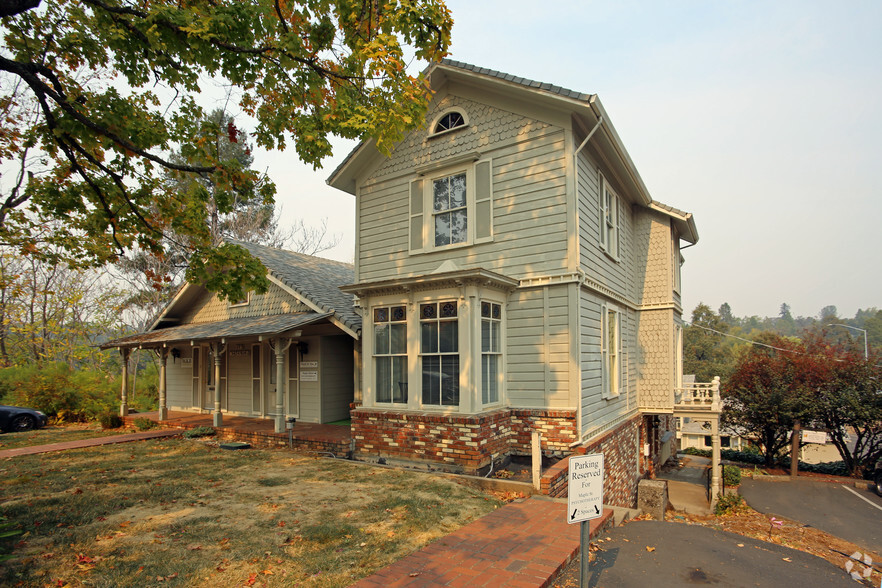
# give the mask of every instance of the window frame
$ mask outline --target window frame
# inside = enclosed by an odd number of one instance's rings
[[[418,311],[419,334],[418,355],[419,359],[418,370],[420,376],[421,386],[420,395],[418,401],[420,406],[434,410],[442,410],[459,409],[462,401],[463,390],[461,383],[463,364],[460,346],[460,322],[459,301],[455,298],[446,300],[442,299],[420,302],[417,307]],[[427,402],[426,372],[425,359],[438,357],[439,378],[438,397],[438,403]],[[456,372],[451,381],[455,384],[455,401],[444,403],[444,374],[445,362],[444,358],[456,358]],[[442,350],[442,327],[444,323],[452,323],[456,324],[454,336],[451,340],[456,348],[452,350]],[[433,351],[424,349],[424,325],[437,324],[436,337],[437,349]],[[452,304],[455,312],[454,316],[442,316],[443,305]],[[424,307],[435,307],[435,317],[424,317]]]
[[[600,174],[600,182],[601,188],[599,202],[599,244],[601,249],[615,261],[620,261],[621,237],[620,239],[621,198],[602,174]]]
[[[493,188],[493,170],[492,159],[481,159],[476,156],[469,156],[464,159],[459,157],[457,162],[438,166],[426,171],[420,171],[418,177],[409,183],[409,207],[408,254],[420,254],[457,249],[494,241],[493,210],[494,193]],[[438,214],[449,213],[452,209],[435,212],[434,207],[434,182],[465,174],[465,205],[454,210],[465,210],[466,224],[465,241],[436,245],[435,234],[435,219]]]
[[[232,308],[248,306],[250,305],[252,295],[251,291],[246,293],[244,300],[231,301],[230,299],[228,302],[228,308]]]
[[[480,300],[479,305],[480,319],[480,334],[481,342],[480,346],[481,364],[480,396],[479,400],[481,407],[493,406],[501,404],[503,396],[502,392],[504,379],[503,338],[503,319],[504,305],[496,301],[490,300]],[[490,399],[490,395],[485,386],[489,380],[486,376],[485,369],[487,365],[484,360],[491,357],[496,360],[496,399]],[[484,328],[485,322],[489,328],[491,342],[489,350],[485,350],[484,339]],[[496,328],[496,349],[492,349],[493,345],[493,324]],[[484,305],[489,305],[489,316],[485,316]],[[493,317],[495,309],[498,309],[498,315]]]
[[[458,107],[452,107],[443,110],[433,118],[429,127],[429,132],[428,137],[431,138],[443,136],[469,127],[470,123],[467,112]],[[454,113],[458,113],[462,118],[462,124],[446,129],[440,131],[436,131],[438,125],[443,118]]]
[[[372,351],[373,363],[373,401],[375,405],[407,407],[410,398],[409,381],[410,362],[409,357],[409,343],[408,312],[406,303],[372,306],[371,311],[371,323],[373,327],[373,347]],[[389,391],[389,400],[380,400],[379,369],[380,360],[389,359],[389,365],[390,383],[394,383],[394,368],[396,359],[403,362],[403,370],[400,371],[406,379],[404,383],[406,387],[403,392],[403,400],[396,401],[396,391],[393,385]],[[404,327],[403,352],[392,353],[392,325]],[[378,333],[377,329],[378,325],[388,326],[388,353],[378,353],[377,337]],[[382,311],[386,311],[388,319],[378,321],[378,316]],[[394,320],[394,314],[397,309],[402,309],[402,317]],[[401,392],[399,381],[399,400]]]
[[[602,399],[613,399],[620,395],[623,383],[623,355],[622,332],[622,312],[617,306],[610,304],[602,304],[601,309],[601,385]],[[614,315],[614,327],[615,331],[614,348],[611,355],[609,338],[610,324],[610,315]]]

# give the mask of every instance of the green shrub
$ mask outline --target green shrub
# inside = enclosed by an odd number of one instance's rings
[[[212,436],[216,434],[216,432],[214,428],[210,426],[198,426],[184,432],[182,437],[189,438],[196,438],[208,436]]]
[[[746,510],[747,506],[742,497],[737,494],[724,494],[716,503],[714,511],[716,515],[737,514]]]
[[[733,487],[738,486],[741,482],[741,470],[739,467],[732,465],[725,465],[722,472],[724,485],[727,487]]]
[[[0,369],[0,396],[6,404],[30,407],[56,417],[59,422],[72,422],[86,420],[98,420],[102,414],[117,412],[120,403],[121,376],[109,376],[106,372],[86,369],[74,370],[63,363],[41,363]],[[135,391],[129,391],[128,398],[130,408],[140,411],[148,411],[157,409],[156,378],[155,369],[150,369],[152,362],[147,365],[148,369],[139,372]]]
[[[102,429],[115,429],[119,428],[123,426],[123,420],[121,416],[114,413],[105,413],[100,415],[98,419]]]
[[[147,418],[143,417],[138,417],[133,420],[134,426],[140,431],[145,431],[150,430],[157,427],[157,423]]]

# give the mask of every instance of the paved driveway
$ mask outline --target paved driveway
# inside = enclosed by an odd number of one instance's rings
[[[811,481],[807,479],[798,479],[794,481],[760,481],[745,479],[739,491],[749,505],[759,512],[779,515],[809,525],[873,551],[882,558],[882,497],[877,496],[872,490],[839,483]]]
[[[591,565],[589,586],[628,588],[678,588],[691,585],[713,585],[720,588],[748,586],[778,588],[785,586],[823,587],[847,587],[857,585],[846,573],[821,558],[779,545],[696,525],[655,521],[634,521],[613,529],[598,546],[597,558]],[[578,581],[578,569],[568,569],[574,580]],[[567,586],[576,584],[560,583]]]

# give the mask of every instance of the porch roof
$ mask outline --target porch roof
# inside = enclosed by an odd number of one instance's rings
[[[159,347],[164,344],[176,342],[216,340],[261,336],[274,336],[296,328],[315,323],[329,318],[333,313],[303,312],[264,316],[236,318],[213,322],[188,324],[139,333],[107,342],[101,345],[102,349],[118,347]]]

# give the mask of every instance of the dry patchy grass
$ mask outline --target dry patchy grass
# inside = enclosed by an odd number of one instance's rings
[[[222,451],[213,442],[179,439],[165,439],[6,459],[0,465],[0,514],[24,532],[14,547],[13,558],[0,569],[0,584],[30,586],[60,585],[83,586],[200,586],[208,584],[270,586],[346,586],[499,506],[498,500],[445,479],[438,479],[419,473],[366,466],[350,462],[306,457],[280,450]]]

